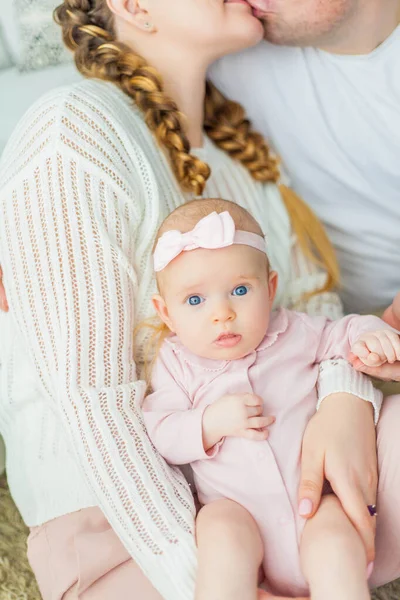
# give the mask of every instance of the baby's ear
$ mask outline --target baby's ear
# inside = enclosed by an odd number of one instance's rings
[[[157,313],[160,318],[167,326],[172,332],[174,332],[171,320],[170,320],[167,306],[165,301],[161,295],[157,294],[152,297],[152,302],[155,309]]]
[[[277,290],[278,280],[278,273],[275,271],[270,271],[269,276],[269,280],[268,284],[269,288],[269,295],[271,303],[274,301]]]

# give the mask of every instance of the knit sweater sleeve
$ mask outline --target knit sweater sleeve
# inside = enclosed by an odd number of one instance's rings
[[[27,343],[47,400],[60,415],[81,468],[102,510],[126,548],[166,600],[187,600],[193,597],[196,562],[194,536],[194,506],[189,488],[178,470],[171,469],[155,451],[147,435],[139,408],[145,391],[144,382],[138,380],[133,355],[133,334],[135,323],[135,304],[140,278],[136,263],[138,230],[142,225],[135,182],[139,174],[107,119],[99,114],[91,124],[83,112],[78,119],[76,110],[48,102],[31,115],[12,141],[0,171],[4,184],[0,192],[0,254],[11,313]]]
[[[200,460],[206,460],[214,457],[218,452],[221,444],[217,444],[207,452],[204,448],[203,439],[203,416],[207,406],[195,407],[187,389],[180,365],[180,361],[173,348],[173,345],[166,340],[160,349],[152,370],[151,384],[152,392],[147,395],[143,403],[143,416],[149,436],[157,450],[170,464],[185,465]]]

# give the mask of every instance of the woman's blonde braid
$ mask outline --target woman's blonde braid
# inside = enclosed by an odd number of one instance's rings
[[[74,52],[77,68],[84,76],[113,82],[128,95],[143,112],[147,125],[155,135],[160,144],[167,149],[175,175],[184,190],[191,192],[195,195],[201,195],[210,173],[210,167],[190,153],[190,145],[184,130],[183,118],[176,105],[163,91],[161,78],[155,69],[148,65],[145,60],[127,46],[115,40],[113,17],[104,0],[64,0],[63,4],[56,9],[55,18],[62,28],[64,43]]]
[[[223,150],[236,160],[241,162],[256,180],[265,182],[269,181],[276,182],[279,178],[279,171],[278,160],[270,152],[268,146],[261,135],[252,130],[250,122],[246,119],[244,111],[240,104],[228,100],[209,82],[207,86],[205,106],[205,129],[209,137]]]

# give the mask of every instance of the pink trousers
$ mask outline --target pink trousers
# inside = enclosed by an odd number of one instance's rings
[[[28,540],[28,558],[36,577],[44,600],[114,600],[120,598],[131,598],[135,600],[162,600],[160,596],[130,557],[98,508],[88,508],[56,519],[32,530]],[[400,394],[386,399],[378,427],[378,450],[380,471],[376,544],[377,552],[374,571],[370,581],[374,587],[400,577],[400,511],[398,507],[400,497]]]

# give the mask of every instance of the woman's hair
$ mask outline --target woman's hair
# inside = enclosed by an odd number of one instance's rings
[[[211,172],[209,166],[191,153],[189,141],[185,132],[184,118],[179,111],[177,106],[164,92],[160,75],[128,46],[117,41],[113,16],[105,0],[65,0],[55,11],[55,20],[61,26],[64,42],[74,53],[76,66],[84,76],[113,82],[131,98],[144,114],[145,121],[158,140],[159,144],[167,150],[174,173],[182,189],[201,196]],[[226,99],[212,84],[207,83],[204,114],[204,127],[207,134],[219,147],[244,166],[255,180],[262,182],[278,182],[280,174],[278,161],[271,153],[262,136],[253,130],[240,105]],[[318,292],[329,290],[339,283],[339,271],[334,250],[321,223],[310,208],[291,190],[281,184],[281,192],[301,248],[307,256],[326,270],[328,276],[325,285]]]

